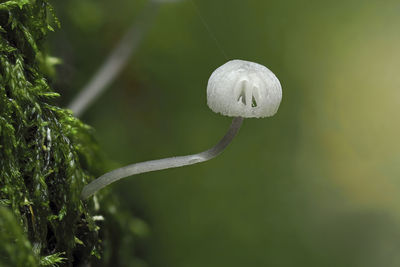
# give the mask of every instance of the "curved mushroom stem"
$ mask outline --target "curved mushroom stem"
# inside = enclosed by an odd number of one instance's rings
[[[173,157],[136,163],[123,167],[117,169],[107,173],[99,177],[84,187],[81,194],[81,199],[86,199],[101,189],[110,184],[123,178],[142,173],[190,165],[210,160],[220,154],[229,144],[237,134],[243,122],[243,117],[235,117],[228,131],[222,139],[213,147],[205,151],[192,155]]]

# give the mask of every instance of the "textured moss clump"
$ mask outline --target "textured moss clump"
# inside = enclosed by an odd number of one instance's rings
[[[42,43],[48,31],[52,30],[50,23],[57,25],[49,5],[45,0],[24,0],[0,1],[0,204],[1,208],[0,235],[0,266],[11,266],[6,261],[14,258],[18,259],[15,266],[34,266],[36,262],[46,266],[59,261],[61,257],[65,258],[64,265],[77,265],[88,260],[91,255],[98,254],[99,240],[97,236],[97,227],[94,223],[89,211],[79,199],[81,188],[91,179],[94,172],[97,148],[91,134],[91,128],[72,116],[69,111],[55,106],[52,101],[59,95],[51,90],[45,75],[47,69],[51,69],[49,58],[43,51]],[[11,220],[16,220],[17,226],[10,228],[13,224]],[[32,247],[31,254],[23,252],[30,251],[28,247]],[[14,246],[15,250],[9,251],[10,246]],[[24,258],[23,265],[17,263]],[[16,255],[19,250],[24,256]]]
[[[0,266],[38,266],[38,261],[33,253],[32,248],[29,242],[26,238],[20,226],[16,221],[11,211],[4,207],[0,207],[0,240],[3,242],[0,246]]]

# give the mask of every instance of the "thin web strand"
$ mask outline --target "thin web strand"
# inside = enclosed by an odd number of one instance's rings
[[[208,33],[215,43],[217,47],[226,60],[230,60],[229,59],[226,53],[222,47],[222,46],[216,37],[211,30],[208,24],[205,20],[203,16],[201,15],[200,10],[194,0],[190,0],[190,1],[192,4],[197,15],[204,26]]]

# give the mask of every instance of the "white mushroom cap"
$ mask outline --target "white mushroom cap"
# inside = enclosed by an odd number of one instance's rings
[[[227,116],[249,118],[253,117],[257,118],[273,116],[278,111],[282,96],[282,90],[280,82],[274,74],[269,69],[262,65],[252,62],[241,60],[232,60],[217,68],[212,74],[209,79],[207,89],[207,103],[210,109],[217,113],[220,113]]]

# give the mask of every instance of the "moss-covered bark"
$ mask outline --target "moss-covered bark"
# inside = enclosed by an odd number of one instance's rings
[[[43,40],[51,27],[48,21],[55,20],[48,3],[44,0],[24,0],[0,1],[0,205],[5,206],[1,210],[1,216],[7,216],[0,220],[1,227],[0,238],[5,234],[15,237],[6,242],[0,239],[0,266],[12,266],[9,262],[14,256],[8,253],[10,245],[17,247],[32,247],[37,263],[42,259],[41,265],[47,265],[45,256],[60,255],[65,258],[65,265],[76,265],[86,261],[94,254],[98,254],[99,240],[97,236],[97,228],[88,209],[79,199],[81,189],[92,177],[95,167],[97,148],[91,134],[91,128],[72,116],[69,111],[55,106],[51,100],[59,95],[52,91],[44,74],[50,62],[42,47]],[[19,230],[7,229],[11,226],[10,211],[14,214],[17,223],[22,226],[25,237],[21,236]],[[33,266],[34,263],[25,262],[21,265],[17,256],[15,266]],[[30,245],[20,245],[24,238],[30,241]]]

